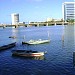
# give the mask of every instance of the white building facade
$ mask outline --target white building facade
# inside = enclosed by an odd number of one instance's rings
[[[12,25],[17,25],[19,22],[19,14],[18,13],[15,13],[11,14],[12,21]]]
[[[62,8],[63,18],[64,21],[68,20],[75,19],[75,2],[65,2],[62,4]]]

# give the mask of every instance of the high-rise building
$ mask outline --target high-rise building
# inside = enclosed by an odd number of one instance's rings
[[[12,15],[11,13],[12,21],[12,25],[15,25],[19,23],[19,14],[17,13],[13,13]]]
[[[62,5],[63,18],[64,21],[68,20],[75,19],[75,2],[64,2]]]

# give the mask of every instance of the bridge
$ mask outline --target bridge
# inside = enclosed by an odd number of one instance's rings
[[[4,27],[2,28],[8,27],[12,27],[16,28],[20,26],[24,26],[27,27],[27,24],[22,24],[18,25],[20,24],[17,25],[7,24],[0,24],[0,27]]]
[[[28,27],[33,26],[39,27],[40,26],[44,26],[57,25],[68,25],[70,23],[66,22],[31,22],[28,24],[19,24],[15,25],[7,24],[0,24],[0,27],[4,27],[2,28],[9,27],[15,27],[16,28],[20,26]]]
[[[30,22],[29,25],[32,26],[37,26],[37,27],[41,26],[45,26],[56,25],[68,25],[68,22]]]

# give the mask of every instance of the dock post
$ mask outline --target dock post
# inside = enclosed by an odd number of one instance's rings
[[[56,22],[55,25],[56,27]]]
[[[39,27],[39,23],[37,23],[37,27]]]
[[[18,25],[15,25],[15,28],[18,28]]]
[[[7,26],[4,24],[3,27],[3,29]]]
[[[45,25],[48,26],[48,23]]]

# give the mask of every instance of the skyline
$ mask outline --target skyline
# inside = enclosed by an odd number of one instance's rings
[[[54,1],[54,0],[53,1],[47,0],[1,0],[0,5],[1,13],[0,11],[0,15],[1,19],[0,17],[0,23],[11,23],[11,14],[14,13],[19,13],[20,17],[19,15],[20,21],[21,22],[22,21],[26,22],[31,21],[46,21],[47,18],[61,19],[62,17],[62,3],[67,2],[74,2],[74,0],[61,0],[57,1],[59,0]]]

